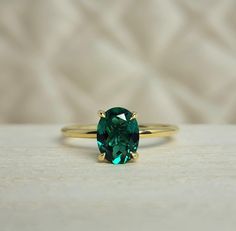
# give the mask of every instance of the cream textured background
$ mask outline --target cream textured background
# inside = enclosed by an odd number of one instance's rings
[[[203,0],[199,1],[179,0],[125,0],[113,1],[105,0],[101,1],[93,0],[46,0],[37,1],[29,0],[0,0],[0,123],[64,122],[94,122],[97,109],[106,109],[112,106],[125,106],[140,113],[141,120],[167,122],[181,122],[236,123],[236,0]]]

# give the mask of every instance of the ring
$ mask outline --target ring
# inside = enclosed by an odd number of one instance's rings
[[[139,138],[160,137],[169,137],[173,135],[178,131],[178,127],[174,125],[160,124],[142,124],[138,125],[137,116],[137,112],[131,112],[124,108],[119,107],[115,107],[105,111],[100,110],[98,114],[100,118],[98,125],[74,125],[62,128],[62,132],[65,137],[80,138],[97,138],[97,142],[100,153],[98,157],[98,161],[102,161],[106,160],[114,164],[123,164],[131,160],[136,160],[139,155],[137,151],[139,143]]]

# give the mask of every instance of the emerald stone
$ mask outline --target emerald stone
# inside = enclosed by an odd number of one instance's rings
[[[132,153],[136,153],[138,147],[139,141],[139,128],[137,120],[134,118],[132,118],[132,113],[126,109],[119,107],[112,108],[105,112],[105,117],[100,119],[97,128],[97,141],[99,149],[101,153],[105,153],[105,159],[114,164],[122,164],[132,159]]]

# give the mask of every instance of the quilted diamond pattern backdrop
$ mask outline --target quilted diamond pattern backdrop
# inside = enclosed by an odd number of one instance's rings
[[[96,111],[100,109],[106,109],[112,106],[124,106],[139,112],[140,120],[152,122],[203,123],[236,123],[236,0],[199,0],[119,0],[115,1],[105,0],[43,0],[39,1],[27,0],[0,0],[0,123],[84,122],[95,122],[97,118]]]

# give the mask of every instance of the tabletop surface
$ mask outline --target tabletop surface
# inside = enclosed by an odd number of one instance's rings
[[[0,217],[1,231],[10,230],[35,230],[114,230],[217,230],[236,230],[236,126],[228,125],[181,125],[179,134],[172,140],[155,139],[147,139],[141,140],[139,151],[140,157],[138,162],[115,166],[107,163],[98,163],[97,158],[98,151],[95,139],[76,139],[63,140],[61,136],[59,125],[5,125],[0,127]]]

